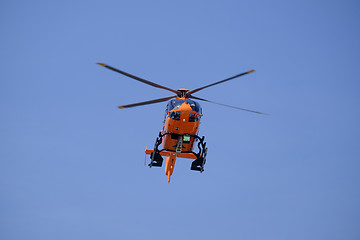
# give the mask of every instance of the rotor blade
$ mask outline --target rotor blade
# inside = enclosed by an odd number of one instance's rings
[[[170,96],[172,97],[167,97],[153,100],[142,102],[131,104],[120,106],[117,107],[120,109],[129,108],[139,106],[151,104],[162,102],[169,100],[178,96]]]
[[[97,63],[97,64],[105,67],[109,69],[124,75],[139,81],[149,85],[155,87],[163,89],[176,93],[178,96],[179,92],[178,91],[165,87],[155,83],[149,81],[133,75],[120,70],[107,65],[103,63]]]
[[[256,111],[251,110],[238,107],[228,105],[224,104],[211,101],[191,95],[192,96],[188,96],[188,98],[191,98],[203,101],[212,103],[228,107],[240,110],[242,110],[250,112],[259,114],[268,115],[267,113],[264,113]]]
[[[256,70],[251,70],[246,72],[245,72],[234,76],[220,81],[216,82],[212,84],[207,85],[203,87],[198,88],[194,90],[187,92],[187,96],[189,96],[194,93],[209,87],[225,82],[236,78],[253,72]]]

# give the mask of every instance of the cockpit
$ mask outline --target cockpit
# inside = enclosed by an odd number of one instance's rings
[[[200,104],[192,100],[185,99],[187,100],[181,99],[175,99],[170,101],[169,100],[166,111],[176,110],[186,101],[191,107],[193,111],[197,113],[202,114],[202,110]]]
[[[189,104],[191,108],[195,113],[189,113],[189,122],[194,122],[198,121],[200,117],[198,114],[202,114],[202,109],[199,103],[196,102],[192,100],[186,99],[187,100],[181,99],[173,99],[168,102],[166,110],[166,113],[170,111],[179,109],[179,108],[185,101]],[[180,116],[181,112],[179,111],[174,111],[169,113],[169,117],[175,120],[180,120]]]

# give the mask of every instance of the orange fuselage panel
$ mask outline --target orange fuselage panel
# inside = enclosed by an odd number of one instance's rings
[[[162,134],[166,134],[163,138],[162,145],[164,149],[171,151],[176,151],[176,147],[180,137],[188,135],[189,141],[183,141],[183,145],[182,152],[190,152],[193,150],[194,140],[194,135],[197,135],[200,121],[200,117],[201,115],[193,111],[190,105],[186,101],[176,110],[168,112],[166,118],[163,128]],[[175,111],[177,116],[175,117],[171,117],[171,113],[175,115]],[[166,133],[171,133],[167,135]]]

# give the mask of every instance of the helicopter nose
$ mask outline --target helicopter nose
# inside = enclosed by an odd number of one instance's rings
[[[180,120],[183,122],[187,122],[188,120],[189,112],[193,111],[192,110],[191,106],[186,102],[185,102],[179,107],[178,111],[180,112]]]
[[[179,108],[178,110],[182,112],[188,112],[192,111],[192,109],[189,103],[185,102],[179,107]]]

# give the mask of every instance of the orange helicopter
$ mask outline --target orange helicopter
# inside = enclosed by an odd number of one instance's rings
[[[204,137],[198,137],[199,125],[202,115],[202,109],[199,103],[191,99],[193,99],[218,104],[224,106],[246,111],[261,114],[266,114],[264,113],[250,110],[219,103],[197,97],[192,94],[209,87],[225,82],[250,73],[255,71],[251,70],[211,84],[190,91],[184,88],[176,90],[168,88],[141,78],[102,63],[96,63],[102,66],[136,80],[157,88],[168,90],[176,94],[172,96],[148,101],[120,106],[118,108],[122,109],[162,102],[170,100],[167,105],[163,128],[156,140],[154,149],[145,149],[145,165],[146,163],[146,155],[150,155],[151,162],[147,165],[150,167],[161,167],[163,163],[163,156],[166,157],[165,169],[165,173],[168,177],[169,182],[174,169],[176,158],[184,158],[193,159],[191,166],[191,170],[203,172],[206,161],[207,149]],[[193,151],[197,142],[198,152]],[[161,143],[163,149],[158,149]]]

